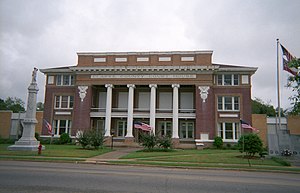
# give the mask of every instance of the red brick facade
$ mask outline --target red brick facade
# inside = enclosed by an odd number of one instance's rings
[[[109,129],[108,136],[113,131],[117,132],[120,141],[128,135],[127,120],[137,120],[149,123],[154,120],[156,133],[177,132],[180,143],[195,143],[196,138],[203,142],[211,142],[218,134],[230,142],[235,142],[240,132],[239,120],[243,119],[251,124],[251,77],[255,72],[257,68],[216,64],[212,64],[212,51],[188,51],[186,52],[171,52],[93,53],[78,53],[78,65],[67,67],[41,70],[47,77],[44,118],[50,123],[55,124],[56,129],[63,131],[68,131],[73,137],[78,130],[84,130],[92,128],[103,130]],[[150,113],[151,106],[145,109],[144,103],[148,104],[149,100],[156,101],[155,112]],[[129,85],[133,85],[134,94],[132,99],[128,98]],[[112,99],[107,99],[108,85],[112,85]],[[178,104],[172,104],[174,92],[178,93]],[[155,84],[155,99],[151,94],[150,84]],[[79,86],[87,86],[87,89],[80,94]],[[108,111],[105,106],[111,101],[112,108]],[[133,106],[126,106],[129,101],[133,99]],[[133,134],[135,138],[138,132],[133,128]],[[178,92],[172,85],[178,85]],[[132,107],[133,114],[127,114]],[[45,127],[42,134],[47,135]],[[59,108],[68,104],[68,108]],[[171,110],[178,107],[178,112]],[[178,119],[178,122],[171,122]]]

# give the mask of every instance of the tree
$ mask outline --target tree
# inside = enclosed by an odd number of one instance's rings
[[[273,106],[268,103],[263,102],[261,99],[257,98],[256,97],[253,101],[252,99],[252,114],[266,114],[268,116],[276,116],[276,112]]]
[[[298,69],[298,74],[294,76],[289,76],[288,81],[287,87],[292,89],[296,94],[288,98],[292,101],[291,103],[293,106],[291,111],[290,114],[295,115],[300,115],[300,76],[299,72],[300,66],[300,61],[299,57],[297,60],[296,58],[294,59],[288,63],[288,67]]]
[[[42,102],[38,102],[37,105],[36,110],[39,111],[43,111],[44,109],[44,104]]]
[[[5,101],[2,99],[0,99],[0,110],[10,110],[14,112],[15,113],[16,113],[20,112],[25,111],[24,104],[25,104],[20,98],[14,97],[8,97]]]
[[[239,149],[241,153],[246,152],[247,157],[252,157],[257,153],[258,153],[262,152],[263,148],[263,144],[262,141],[257,134],[250,133],[241,136],[238,142]]]

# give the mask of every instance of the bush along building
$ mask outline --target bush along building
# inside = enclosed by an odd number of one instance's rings
[[[78,52],[78,65],[55,68],[41,69],[46,76],[46,86],[44,108],[44,119],[53,125],[54,135],[58,137],[63,133],[68,133],[74,137],[78,131],[88,130],[92,128],[102,133],[109,142],[112,136],[116,145],[136,146],[141,130],[134,128],[134,121],[150,125],[154,134],[158,136],[170,135],[175,147],[190,148],[199,145],[211,145],[215,136],[221,136],[224,142],[233,143],[237,142],[242,132],[240,118],[251,124],[251,78],[258,68],[212,63],[212,51],[172,51],[165,52]],[[42,131],[42,136],[50,136],[45,125]]]

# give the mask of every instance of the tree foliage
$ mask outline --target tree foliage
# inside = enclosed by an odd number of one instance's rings
[[[246,154],[248,157],[252,157],[257,153],[258,153],[262,152],[263,148],[263,144],[262,141],[257,134],[250,133],[241,136],[238,142],[239,149],[241,153],[246,152]]]
[[[260,99],[258,98],[254,98],[256,99],[252,100],[252,114],[266,114],[268,116],[276,116],[276,112],[273,106],[268,103],[266,103]]]
[[[294,95],[289,97],[290,101],[293,106],[291,111],[290,114],[296,115],[300,115],[300,75],[299,73],[295,76],[291,75],[290,77],[289,75],[287,87],[292,89],[295,93]],[[294,68],[299,70],[300,66],[300,59],[298,58],[299,59],[294,59],[288,64],[289,68]]]
[[[88,149],[95,148],[93,149],[98,149],[103,146],[104,137],[103,136],[100,132],[97,132],[96,130],[90,129],[92,130],[79,131],[77,134],[76,138],[79,143],[83,148]]]
[[[24,104],[25,104],[20,98],[14,97],[8,97],[6,100],[0,99],[0,110],[10,110],[14,112],[15,113],[21,112],[25,111]]]

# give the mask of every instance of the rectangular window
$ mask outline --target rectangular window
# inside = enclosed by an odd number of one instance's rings
[[[118,109],[121,110],[127,110],[128,106],[128,92],[119,92],[118,95]]]
[[[117,124],[117,136],[120,137],[125,137],[126,133],[127,125],[127,121],[118,121]]]
[[[172,122],[168,121],[162,121],[158,122],[158,135],[161,136],[171,136],[172,134]]]
[[[54,120],[54,134],[56,135],[60,135],[64,133],[68,133],[70,136],[71,132],[71,122],[72,124],[71,120]]]
[[[99,92],[99,108],[101,109],[105,109],[106,108],[106,104],[107,92]]]
[[[223,140],[228,141],[234,141],[238,140],[239,136],[239,123],[225,122],[223,122],[218,124],[218,136],[222,137]]]
[[[138,110],[149,110],[150,108],[150,92],[139,92],[138,95]]]
[[[58,109],[71,109],[73,108],[74,98],[73,96],[55,96],[55,108]]]
[[[137,62],[148,62],[149,61],[149,57],[137,57]]]
[[[57,75],[56,78],[56,85],[59,86],[70,86],[74,85],[74,76],[72,75]]]
[[[115,62],[127,62],[127,58],[125,57],[121,57],[123,58],[115,58]]]
[[[218,110],[221,111],[239,111],[240,102],[239,97],[235,96],[218,96]]]
[[[194,137],[194,122],[188,121],[182,121],[180,124],[180,129],[179,134],[181,139],[193,139]]]
[[[48,84],[54,84],[54,76],[48,76]]]
[[[237,74],[223,74],[221,75],[217,75],[217,83],[218,85],[227,86],[235,86],[239,85],[239,75]]]
[[[194,107],[194,93],[192,92],[181,92],[180,95],[180,104],[179,109],[180,107],[180,112],[189,112],[193,111]]]
[[[159,57],[159,61],[171,61],[171,57]]]
[[[194,57],[181,57],[181,61],[194,61]]]
[[[159,92],[159,110],[163,111],[167,111],[172,110],[172,92]]]
[[[94,58],[94,62],[106,62],[106,58]]]

